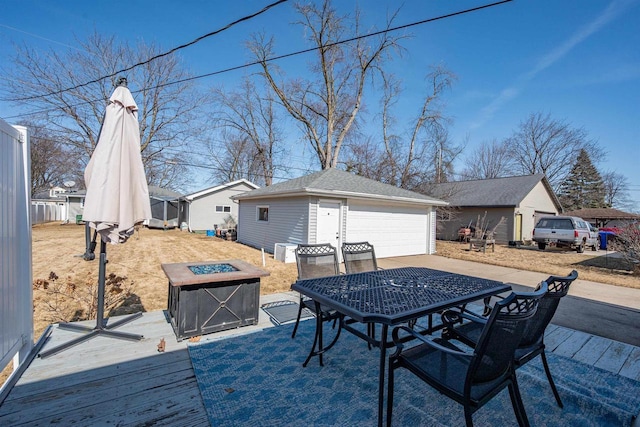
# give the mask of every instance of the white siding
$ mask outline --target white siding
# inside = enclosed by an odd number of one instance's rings
[[[553,215],[557,215],[558,211],[557,208],[548,192],[541,181],[523,200],[520,204],[518,211],[522,216],[522,236],[524,240],[531,240],[533,228],[535,227],[535,223],[539,216],[544,216],[544,214]]]
[[[396,204],[386,204],[348,200],[348,217],[344,241],[352,242],[361,241],[368,241],[374,245],[377,257],[382,258],[386,257],[425,254],[427,253],[427,243],[431,238],[429,231],[431,225],[429,219],[430,207],[400,206]]]
[[[238,216],[239,212],[238,203],[230,199],[231,197],[254,189],[243,183],[236,186],[224,189],[217,192],[204,195],[195,199],[190,203],[189,210],[189,226],[192,231],[214,230],[214,225],[222,226],[228,215],[231,215],[238,224]],[[230,212],[216,212],[216,206],[230,206]]]
[[[436,209],[437,208],[433,207],[430,209],[428,221],[429,227],[429,233],[427,243],[428,241],[427,254],[434,254],[437,252],[436,243],[436,236],[437,216]]]
[[[265,252],[273,253],[275,243],[308,243],[309,229],[309,212],[316,210],[310,208],[310,199],[306,197],[296,197],[294,198],[283,198],[263,200],[241,200],[239,204],[239,216],[237,240],[241,243],[258,248],[264,248]],[[258,221],[256,211],[258,206],[269,206],[269,212],[268,221]]]
[[[26,129],[21,127],[14,128],[0,119],[0,286],[0,369],[4,368],[15,355],[14,370],[25,359],[33,345],[31,234],[30,213],[30,159],[28,135]]]

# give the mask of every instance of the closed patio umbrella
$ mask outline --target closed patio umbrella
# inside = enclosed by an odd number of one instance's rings
[[[98,301],[96,327],[89,328],[71,323],[62,323],[58,327],[89,333],[60,346],[40,353],[40,357],[46,357],[101,334],[117,338],[140,340],[143,336],[111,330],[141,316],[141,312],[108,325],[104,318],[104,300],[106,269],[106,243],[118,244],[123,243],[133,234],[135,226],[152,217],[147,183],[140,152],[140,137],[136,103],[126,84],[126,79],[121,78],[109,101],[105,114],[97,145],[85,171],[86,196],[83,214],[83,218],[100,236],[101,241],[98,286]],[[91,251],[96,247],[94,241]]]
[[[83,219],[99,232],[102,241],[114,243],[124,243],[133,232],[135,225],[151,218],[150,201],[146,178],[140,152],[140,138],[136,104],[128,88],[122,85],[116,88],[108,105],[96,148],[85,170],[85,183],[87,189],[83,214]]]

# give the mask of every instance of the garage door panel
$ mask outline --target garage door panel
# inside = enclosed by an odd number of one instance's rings
[[[348,214],[347,227],[347,241],[369,241],[375,246],[376,256],[381,258],[386,257],[425,254],[427,250],[428,222],[428,216],[424,208],[420,208],[389,206],[350,205]]]

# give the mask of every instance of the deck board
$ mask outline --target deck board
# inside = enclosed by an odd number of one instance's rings
[[[607,349],[594,365],[594,366],[613,372],[619,372],[631,353],[633,346],[623,343],[617,342],[613,342]]]
[[[574,359],[586,364],[593,365],[597,362],[608,349],[612,342],[611,340],[601,337],[595,336],[591,336],[581,349],[577,351],[573,358]]]
[[[571,358],[579,351],[590,338],[591,336],[590,334],[579,331],[573,331],[570,335],[566,335],[566,337],[563,341],[558,344],[553,352],[556,354]]]
[[[121,326],[118,330],[144,334],[144,339],[138,343],[105,337],[98,337],[45,359],[36,358],[25,372],[0,408],[0,425],[104,425],[137,426],[142,425],[192,427],[208,425],[208,420],[188,352],[186,341],[178,342],[162,311],[147,313],[129,324]],[[545,336],[547,351],[584,362],[636,380],[640,380],[640,348],[551,324]],[[203,338],[207,340],[249,332],[272,326],[266,315],[261,311],[259,325],[209,335]],[[57,345],[75,337],[75,333],[54,328],[51,339],[46,348]],[[166,342],[166,351],[160,354],[156,347],[162,337]]]
[[[620,370],[620,375],[626,376],[626,377],[640,381],[640,347],[634,347]]]

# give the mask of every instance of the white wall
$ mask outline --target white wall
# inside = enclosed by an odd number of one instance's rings
[[[239,183],[237,185],[197,197],[192,200],[189,207],[189,226],[192,231],[205,230],[213,230],[215,225],[222,227],[225,219],[230,215],[238,222],[239,207],[238,202],[231,200],[230,197],[255,189],[244,183]],[[230,212],[216,212],[216,206],[230,206]]]
[[[523,218],[522,231],[523,229],[523,239],[528,240],[532,240],[532,231],[539,216],[552,215],[557,215],[558,211],[551,197],[541,181],[534,188],[523,200],[520,204],[518,211],[522,214]]]
[[[349,199],[346,222],[347,226],[344,241],[348,242],[367,241],[374,245],[376,254],[378,258],[424,254],[429,253],[427,242],[431,239],[430,230],[431,226],[430,217],[431,207],[419,206],[401,206],[397,204],[383,203],[376,203]]]
[[[30,205],[30,159],[28,133],[24,127],[13,127],[0,119],[0,279],[0,370],[14,358],[14,370],[22,363],[33,346],[32,279]]]
[[[302,243],[308,241],[309,229],[309,207],[312,201],[307,197],[258,200],[241,200],[239,206],[237,240],[241,243],[257,248],[264,248],[266,252],[273,253],[275,243]],[[268,221],[257,221],[257,206],[269,206],[269,212]]]

